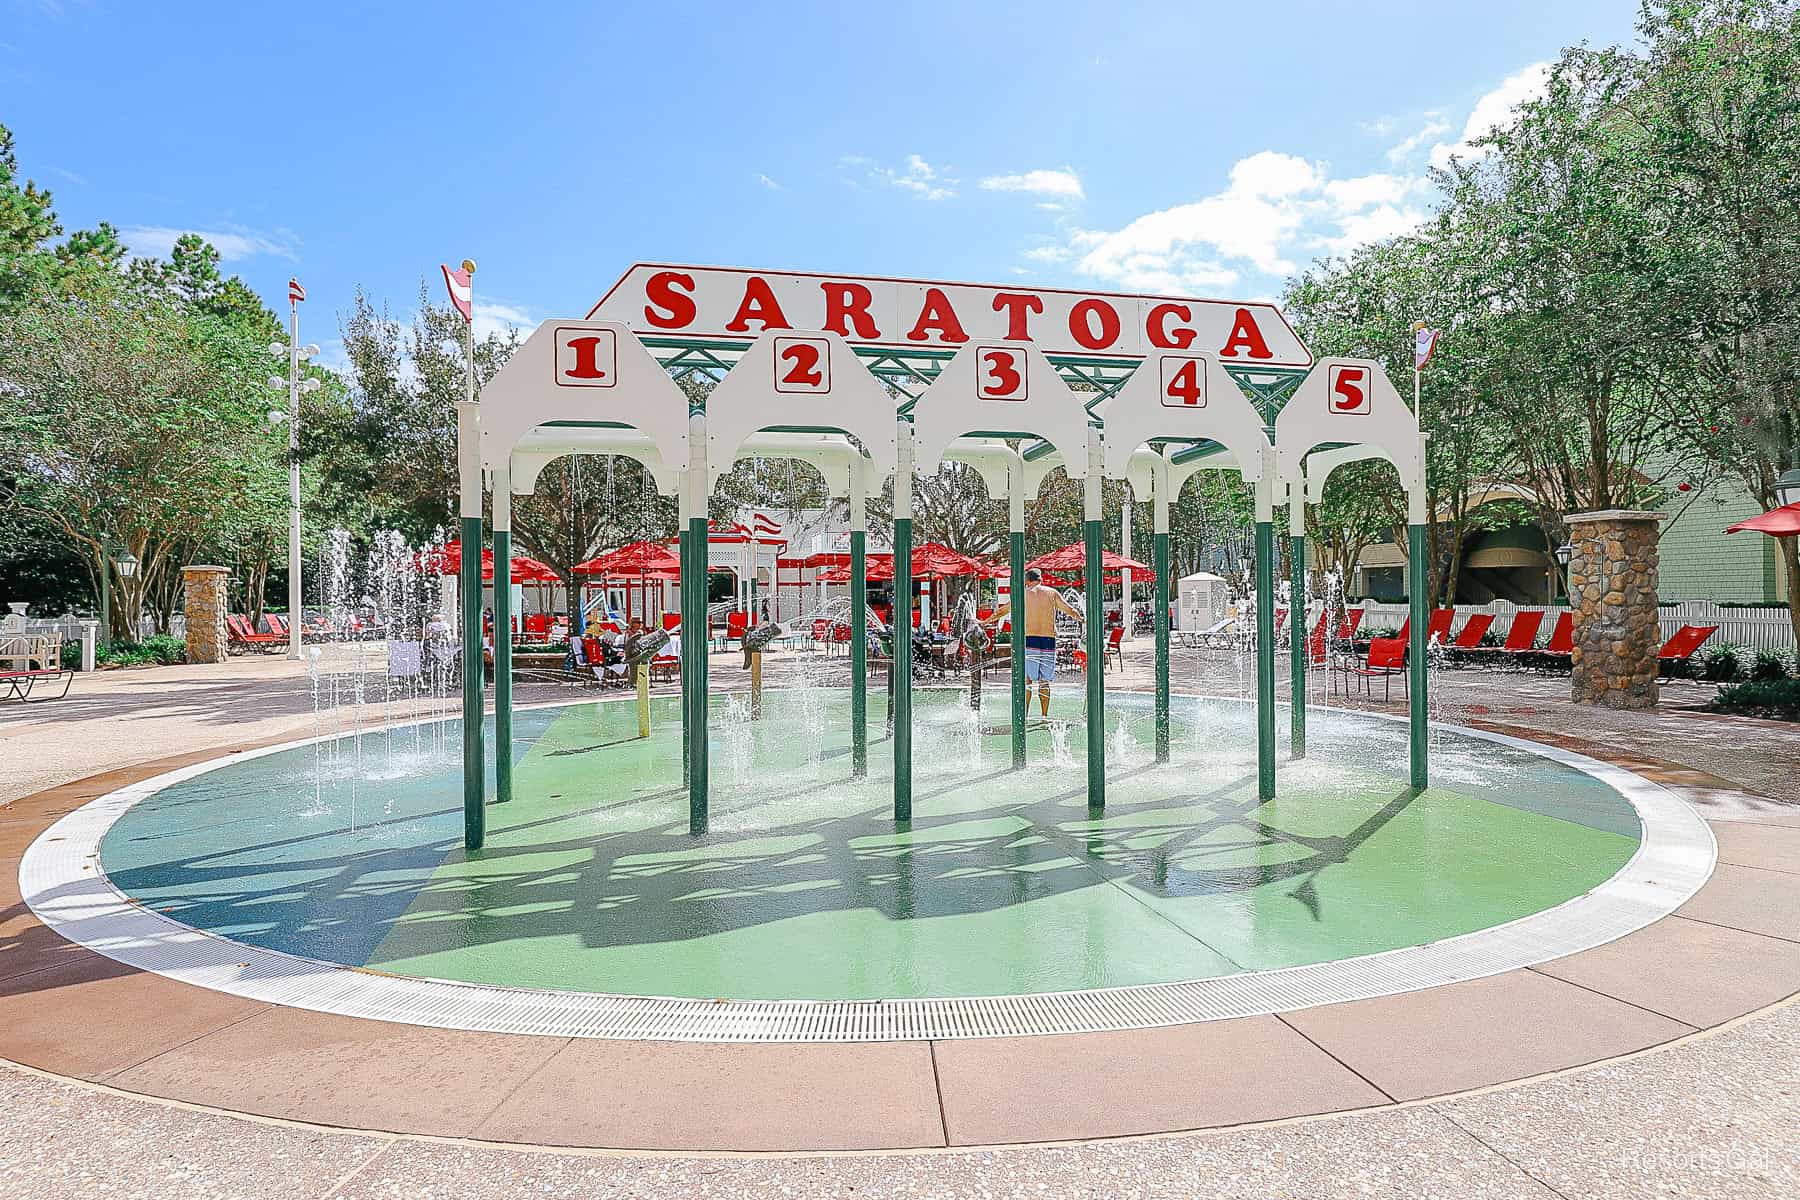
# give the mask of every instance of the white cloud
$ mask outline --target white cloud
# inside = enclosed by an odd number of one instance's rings
[[[1409,158],[1420,148],[1432,139],[1450,131],[1451,125],[1439,115],[1434,113],[1427,113],[1424,126],[1387,150],[1386,155],[1389,162],[1397,164]]]
[[[1305,219],[1305,198],[1323,184],[1323,166],[1292,155],[1264,150],[1233,165],[1226,190],[1196,201],[1143,215],[1117,231],[1076,231],[1071,244],[1081,254],[1076,266],[1082,274],[1133,287],[1172,291],[1231,285],[1239,275],[1224,260],[1243,260],[1261,272],[1280,275],[1295,269],[1283,250],[1297,235]]]
[[[1018,174],[988,176],[982,179],[979,186],[985,190],[1019,192],[1077,200],[1084,199],[1084,190],[1079,176],[1071,166],[1058,169],[1034,169]]]
[[[495,334],[503,336],[509,331],[517,331],[523,339],[540,323],[524,309],[500,302],[484,302],[477,298],[472,308],[474,337],[478,341]]]
[[[757,179],[761,185],[770,190],[781,190],[782,185],[778,182],[766,174],[759,173]]]
[[[222,261],[228,262],[257,257],[274,257],[294,260],[296,255],[290,246],[270,235],[247,229],[220,231],[193,230],[162,227],[131,227],[120,230],[119,237],[133,256],[166,258],[180,237],[192,232],[217,248]]]
[[[955,196],[960,181],[951,174],[948,168],[935,167],[917,153],[908,155],[903,168],[886,167],[863,155],[844,155],[839,158],[839,167],[865,170],[868,178],[876,182],[915,193],[927,201],[936,201]],[[856,186],[854,179],[845,179],[852,186]]]
[[[1544,94],[1551,68],[1547,61],[1531,64],[1503,80],[1499,86],[1479,98],[1466,122],[1458,144],[1439,143],[1433,146],[1430,157],[1433,166],[1446,167],[1453,156],[1468,158],[1474,154],[1470,143],[1495,128],[1510,123],[1517,107]]]
[[[1076,272],[1120,286],[1163,292],[1210,290],[1233,286],[1247,273],[1276,278],[1296,271],[1298,258],[1320,252],[1341,253],[1368,241],[1400,234],[1425,219],[1419,202],[1429,183],[1420,177],[1379,173],[1334,180],[1324,164],[1267,149],[1234,164],[1226,189],[1198,200],[1141,216],[1116,231],[1077,230],[1065,246],[1041,246],[1024,253],[1031,262],[1071,264]]]

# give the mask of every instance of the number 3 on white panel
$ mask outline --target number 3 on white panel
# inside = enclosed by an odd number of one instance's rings
[[[977,352],[977,392],[979,400],[1022,401],[1028,399],[1027,358],[1025,350],[1015,347],[980,347]]]

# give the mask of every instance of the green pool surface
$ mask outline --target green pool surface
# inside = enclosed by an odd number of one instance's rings
[[[850,780],[848,696],[817,687],[769,695],[761,722],[749,722],[741,696],[713,699],[710,832],[689,835],[677,700],[657,700],[652,737],[639,740],[630,703],[584,703],[519,713],[515,727],[515,800],[488,808],[488,845],[474,856],[461,851],[460,742],[448,725],[402,728],[237,762],[162,790],[130,810],[104,838],[101,863],[123,893],[183,921],[257,945],[380,971],[462,981],[663,996],[840,999],[1001,995],[1183,980],[1331,960],[1435,941],[1523,917],[1582,894],[1618,871],[1638,848],[1638,818],[1624,799],[1593,776],[1517,748],[1445,732],[1434,740],[1434,786],[1415,796],[1406,787],[1405,725],[1339,711],[1314,714],[1307,760],[1280,764],[1276,801],[1257,803],[1253,730],[1247,705],[1177,698],[1174,762],[1152,765],[1147,697],[1109,696],[1108,809],[1096,819],[1086,809],[1079,697],[1058,694],[1056,712],[1077,722],[1063,731],[1033,720],[1026,769],[1013,772],[1003,693],[976,717],[953,691],[919,693],[913,821],[893,823],[882,697],[871,697],[870,777]]]

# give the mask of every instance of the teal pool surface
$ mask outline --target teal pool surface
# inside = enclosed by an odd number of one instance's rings
[[[515,800],[488,808],[489,844],[473,856],[463,853],[459,738],[453,722],[379,729],[233,762],[162,789],[125,812],[102,839],[102,868],[125,896],[177,920],[257,946],[383,972],[474,982],[659,996],[834,999],[1003,995],[1197,979],[1364,955],[1471,933],[1555,906],[1611,878],[1637,851],[1641,830],[1633,805],[1600,778],[1518,747],[1444,730],[1434,732],[1432,787],[1415,795],[1406,786],[1406,724],[1337,710],[1313,713],[1305,761],[1281,761],[1275,801],[1257,802],[1252,709],[1230,701],[1176,698],[1172,763],[1153,764],[1148,696],[1108,696],[1108,810],[1087,814],[1079,696],[1058,693],[1054,708],[1073,723],[1031,721],[1026,769],[1012,771],[1004,692],[977,715],[951,690],[917,693],[913,821],[899,829],[891,819],[890,754],[881,695],[871,696],[870,777],[850,779],[848,693],[835,689],[771,692],[756,723],[741,696],[714,696],[711,711],[711,827],[703,837],[688,834],[677,699],[655,700],[653,736],[640,740],[631,703],[578,703],[517,713],[514,724]]]

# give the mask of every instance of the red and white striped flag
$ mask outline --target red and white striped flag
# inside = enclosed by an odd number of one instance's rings
[[[288,297],[292,305],[304,301],[306,297],[304,289],[295,278],[291,277],[288,283]]]
[[[1432,356],[1441,331],[1425,328],[1422,324],[1415,327],[1415,370],[1422,370]]]
[[[472,264],[466,260],[462,268],[454,271],[447,265],[441,265],[451,302],[467,323],[472,321]]]
[[[782,526],[767,514],[761,511],[753,511],[752,520],[755,536],[760,540],[779,540],[783,532]]]

